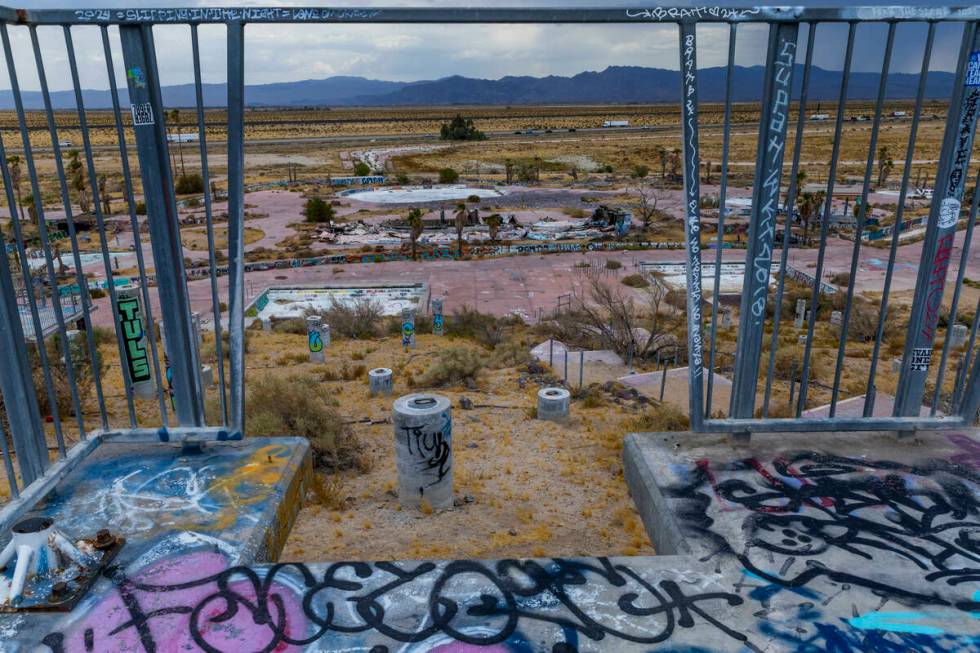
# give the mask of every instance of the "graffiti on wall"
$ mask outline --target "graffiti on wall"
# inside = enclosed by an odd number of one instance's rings
[[[146,348],[145,336],[138,296],[134,295],[120,295],[117,300],[118,316],[120,331],[123,337],[127,368],[130,382],[135,383],[148,382],[151,377],[149,360]]]

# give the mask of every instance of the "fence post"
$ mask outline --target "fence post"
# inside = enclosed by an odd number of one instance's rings
[[[795,62],[798,28],[794,22],[770,25],[768,52],[753,189],[752,212],[748,235],[735,364],[730,411],[731,418],[751,418],[754,411],[771,269],[774,236],[780,199],[780,186],[792,89],[792,73]]]
[[[244,289],[244,57],[244,24],[239,22],[227,23],[228,187],[229,314],[230,404],[230,422],[233,429],[240,432],[244,430],[245,411],[244,402]]]
[[[980,34],[975,23],[967,23],[965,27],[954,88],[946,123],[939,163],[911,312],[894,410],[894,416],[918,416],[921,408],[949,265],[951,260],[963,194],[967,177],[980,104]]]
[[[150,232],[156,278],[173,380],[174,404],[180,426],[204,426],[204,416],[199,365],[191,321],[178,218],[167,145],[164,107],[161,95],[152,32],[150,26],[120,25],[120,31],[142,182]]]

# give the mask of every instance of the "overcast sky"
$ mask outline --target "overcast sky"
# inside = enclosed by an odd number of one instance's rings
[[[252,84],[352,75],[376,79],[408,81],[458,75],[495,79],[509,75],[569,75],[614,65],[633,65],[678,69],[677,26],[648,24],[636,25],[251,25],[246,30],[246,82]],[[164,85],[192,82],[189,28],[169,26],[155,28],[159,67]],[[142,3],[131,0],[43,0],[14,2],[8,4],[29,8],[168,6],[316,5],[316,1],[178,0]],[[108,87],[98,27],[75,27],[72,32],[84,88]],[[329,6],[633,6],[637,4],[566,0],[445,2],[436,0],[340,2]],[[71,88],[62,29],[53,27],[38,29],[49,83],[53,91]],[[224,26],[216,25],[200,27],[203,75],[206,82],[225,81]],[[886,28],[879,24],[858,27],[853,69],[867,72],[880,70]],[[900,25],[892,70],[903,72],[919,72],[925,27],[918,24]],[[846,25],[823,25],[817,30],[814,64],[837,70],[842,65]],[[727,59],[728,26],[699,27],[699,67],[724,65]],[[764,59],[765,26],[743,24],[738,31],[736,64],[759,65]],[[10,27],[20,85],[27,90],[38,89],[27,28]],[[946,24],[938,29],[932,70],[953,70],[962,28]],[[117,33],[112,29],[112,39],[118,82],[124,84]],[[0,87],[10,88],[5,69],[0,75]],[[669,4],[679,6],[695,4],[678,0]],[[842,3],[823,0],[821,5]]]

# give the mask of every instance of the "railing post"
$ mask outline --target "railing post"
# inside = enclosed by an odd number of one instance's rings
[[[774,237],[780,199],[780,187],[792,90],[792,74],[795,61],[798,31],[797,23],[770,24],[769,41],[752,198],[752,213],[748,235],[730,414],[734,418],[751,418],[754,411],[771,269]],[[787,212],[784,238],[789,238],[790,220]]]
[[[120,32],[142,183],[150,231],[156,279],[172,370],[175,408],[180,426],[204,426],[204,420],[200,368],[190,317],[190,305],[187,290],[179,223],[169,159],[165,125],[165,113],[160,90],[152,32],[150,26],[120,25]]]
[[[968,23],[965,28],[945,131],[910,318],[894,410],[894,416],[918,416],[921,408],[949,266],[951,261],[960,209],[970,162],[980,102],[980,34],[975,23]]]
[[[229,269],[229,313],[230,375],[231,379],[230,396],[230,423],[233,430],[241,433],[244,429],[244,190],[244,23],[233,22],[227,24],[227,105],[228,125],[227,132],[228,154],[228,247]]]
[[[701,243],[698,135],[698,107],[696,45],[696,22],[682,22],[680,26],[680,65],[682,85],[682,118],[685,219],[684,225],[687,261],[686,271],[687,283],[687,305],[689,400],[690,423],[693,430],[699,430],[703,420],[703,376],[702,285]]]
[[[43,474],[48,462],[45,435],[39,412],[32,371],[27,355],[27,347],[6,254],[0,263],[0,348],[5,352],[3,364],[0,364],[0,388],[24,485],[28,484]],[[3,164],[3,175],[6,188],[11,188],[6,164]],[[39,333],[34,336],[39,347],[45,347],[44,336]],[[10,205],[11,215],[16,213],[15,205]],[[0,244],[7,240],[0,233]]]

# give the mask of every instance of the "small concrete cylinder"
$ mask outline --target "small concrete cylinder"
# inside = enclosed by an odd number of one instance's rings
[[[329,324],[323,323],[321,326],[321,336],[323,340],[324,350],[330,345],[331,341],[331,330]]]
[[[405,395],[395,400],[393,406],[393,417],[397,471],[399,484],[399,502],[406,507],[421,507],[425,501],[433,510],[453,508],[453,473],[451,403],[449,399],[441,395],[426,393]]]
[[[832,326],[841,327],[843,320],[843,313],[840,311],[834,311],[831,314],[830,323]]]
[[[263,332],[272,332],[272,324],[271,319],[267,318],[260,318]]]
[[[201,365],[201,382],[202,388],[206,388],[215,385],[214,375],[212,366],[207,365]]]
[[[431,302],[431,306],[433,319],[432,330],[434,335],[439,336],[445,335],[444,333],[443,301],[439,299],[433,299]]]
[[[393,374],[391,369],[387,368],[375,368],[368,372],[370,396],[376,396],[380,395],[391,396],[393,389]]]
[[[538,393],[537,418],[542,420],[557,421],[563,421],[567,419],[569,415],[570,397],[569,391],[563,388],[558,387],[542,388]]]
[[[900,373],[902,365],[902,359],[898,358],[893,358],[891,364],[891,371],[894,373]]]
[[[123,365],[126,381],[131,385],[134,396],[145,399],[153,398],[155,394],[148,349],[149,343],[145,329],[142,313],[139,289],[138,285],[126,285],[117,290],[117,319],[123,341],[124,358]]]
[[[402,345],[407,348],[412,349],[415,347],[416,332],[415,331],[415,310],[410,308],[406,308],[402,310],[401,318],[402,320]]]
[[[201,314],[198,312],[192,312],[191,315],[192,327],[197,345],[199,351],[203,343],[203,336],[201,326]]]
[[[968,330],[967,326],[960,324],[953,324],[952,330],[950,346],[955,349],[964,346],[967,340]]]
[[[319,316],[310,316],[306,318],[308,335],[308,340],[309,360],[312,362],[324,362],[325,358],[321,319]]]

